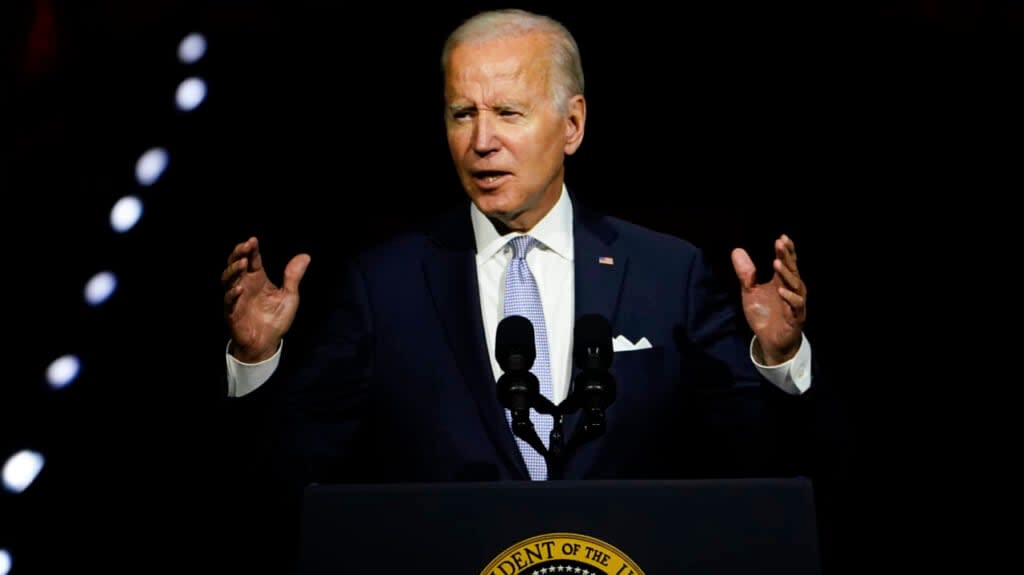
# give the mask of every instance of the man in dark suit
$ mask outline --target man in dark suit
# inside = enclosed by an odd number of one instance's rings
[[[277,415],[260,421],[281,424],[281,441],[304,481],[450,481],[471,479],[548,480],[547,470],[531,465],[533,450],[514,436],[495,389],[502,372],[494,351],[498,324],[525,300],[532,301],[538,358],[535,367],[544,394],[557,405],[573,392],[573,325],[580,316],[596,313],[610,321],[615,351],[611,367],[618,395],[607,411],[607,433],[572,455],[565,470],[565,478],[653,478],[752,475],[800,472],[783,452],[800,438],[779,436],[788,418],[805,407],[812,379],[810,344],[803,336],[807,291],[799,273],[793,240],[783,235],[775,241],[774,278],[759,285],[751,258],[739,248],[732,255],[741,290],[742,310],[715,288],[708,263],[691,243],[592,212],[565,185],[564,160],[582,145],[587,112],[578,47],[569,32],[553,20],[516,10],[481,13],[451,34],[443,55],[447,137],[454,164],[469,200],[424,232],[404,235],[352,258],[341,274],[323,336],[312,349],[291,349],[285,340],[299,307],[299,285],[311,258],[300,253],[287,264],[280,288],[267,277],[256,237],[236,245],[224,271],[225,315],[231,334],[227,357],[227,386],[233,402]],[[550,429],[552,417],[533,413],[538,430]]]

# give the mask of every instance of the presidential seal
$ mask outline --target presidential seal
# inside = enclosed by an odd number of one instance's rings
[[[500,554],[479,575],[643,575],[643,571],[628,557],[615,547],[592,537],[570,533],[555,533],[536,536],[511,546]]]

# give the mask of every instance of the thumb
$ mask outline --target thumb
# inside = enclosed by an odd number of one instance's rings
[[[733,266],[742,288],[747,289],[754,287],[756,275],[756,269],[751,259],[746,251],[741,248],[737,248],[732,251],[731,257]]]
[[[288,263],[284,271],[284,280],[282,288],[287,291],[294,293],[298,291],[298,287],[300,282],[303,277],[312,257],[305,253],[294,256]]]

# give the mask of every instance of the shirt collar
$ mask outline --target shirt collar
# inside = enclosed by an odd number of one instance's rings
[[[573,261],[573,219],[572,204],[564,183],[560,196],[553,208],[527,233],[537,240],[540,244],[568,261]],[[476,247],[476,260],[478,265],[490,259],[507,245],[508,241],[515,237],[527,234],[512,232],[503,236],[499,234],[488,218],[471,202],[470,207]]]

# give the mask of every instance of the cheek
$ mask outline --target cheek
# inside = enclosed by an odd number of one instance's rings
[[[455,158],[462,156],[467,144],[467,138],[463,130],[451,129],[447,129],[447,142],[452,155]]]
[[[518,149],[524,154],[528,155],[535,162],[539,164],[547,164],[552,157],[556,156],[561,147],[558,134],[553,132],[551,127],[546,126],[542,129],[536,129],[524,134],[518,141]]]

